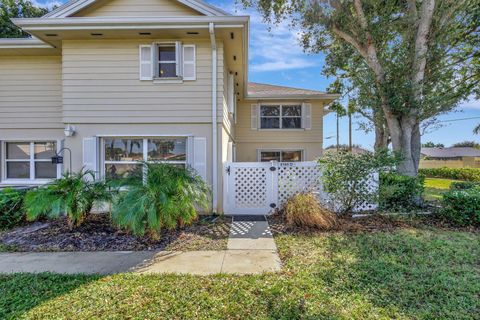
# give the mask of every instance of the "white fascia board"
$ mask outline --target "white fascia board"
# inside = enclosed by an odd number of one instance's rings
[[[5,39],[0,39],[0,48],[10,49],[25,48],[35,48],[44,49],[42,48],[49,49],[54,48],[54,46],[52,46],[36,38],[3,38]]]
[[[53,11],[43,16],[43,18],[65,18],[78,12],[85,8],[97,2],[97,0],[75,0],[69,2]],[[177,1],[190,8],[200,13],[204,14],[208,16],[229,16],[230,14],[220,9],[199,0],[177,0]]]
[[[220,27],[225,25],[232,26],[245,26],[249,18],[248,16],[224,16],[218,17],[212,16],[210,17],[203,16],[199,17],[156,17],[104,18],[106,17],[98,18],[72,18],[54,19],[32,18],[18,18],[12,19],[13,23],[25,30],[40,30],[67,27],[71,28],[78,27],[114,27],[137,26],[146,27],[158,25],[168,25],[172,27],[187,26],[198,24],[207,24],[212,22]]]
[[[273,95],[269,96],[261,95],[247,95],[244,100],[300,100],[332,100],[332,101],[337,99],[340,98],[340,94],[322,94],[310,95],[306,94],[308,95],[291,95],[287,96],[277,95],[278,96]]]

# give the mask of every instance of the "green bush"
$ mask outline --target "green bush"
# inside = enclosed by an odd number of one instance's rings
[[[51,183],[28,192],[26,196],[24,205],[27,215],[27,219],[31,221],[43,216],[51,218],[57,218],[64,214],[67,216],[69,225],[71,228],[80,226],[90,212],[95,202],[110,201],[112,198],[112,192],[105,182],[94,182],[94,174],[92,171],[82,171],[75,174],[66,174],[61,178],[55,180]]]
[[[10,188],[6,188],[0,192],[0,229],[5,229],[13,227],[24,221],[25,221],[25,213],[23,209],[23,204],[26,190],[21,190]]]
[[[173,229],[180,225],[191,224],[197,217],[197,208],[203,208],[207,211],[209,204],[209,188],[203,180],[191,170],[167,164],[155,163],[144,163],[147,174],[146,179],[134,172],[125,181],[126,191],[120,194],[114,203],[112,218],[117,225],[129,229],[136,235],[144,235],[146,231],[150,237],[157,239],[162,228]]]
[[[368,152],[369,153],[355,154],[346,152],[332,153],[326,153],[319,161],[322,174],[321,178],[323,190],[328,194],[330,199],[334,202],[336,210],[342,213],[349,213],[357,206],[363,203],[374,202],[378,200],[378,190],[369,190],[367,182],[373,173],[389,169],[399,162],[399,158],[393,156],[386,151],[382,151],[375,154]]]
[[[442,208],[439,212],[439,215],[444,219],[455,224],[463,226],[471,225],[480,226],[480,188],[476,187],[465,190],[450,190],[443,195],[442,204]]]
[[[480,187],[480,182],[466,181],[456,181],[451,183],[450,188],[452,190],[464,190],[471,189],[476,187]]]
[[[417,208],[424,189],[424,176],[413,177],[401,175],[394,173],[380,173],[380,186],[379,205],[381,209],[385,210],[402,211]]]
[[[419,169],[419,173],[426,177],[433,178],[441,178],[448,179],[469,181],[480,182],[480,168],[447,168],[445,167],[443,168]]]

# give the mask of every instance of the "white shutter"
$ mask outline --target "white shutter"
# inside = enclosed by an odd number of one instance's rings
[[[140,45],[139,48],[139,66],[140,80],[152,80],[153,78],[153,49],[152,51],[153,46],[151,45]]]
[[[183,67],[182,60],[183,62],[182,55],[182,46],[181,42],[177,41],[175,43],[175,47],[176,65],[176,76],[178,77],[182,77],[183,73]]]
[[[97,179],[99,178],[98,161],[98,138],[95,137],[83,138],[83,166],[84,170],[90,170],[95,172],[95,178]]]
[[[311,130],[312,123],[311,110],[311,104],[303,103],[302,106],[302,128],[304,128],[306,130]]]
[[[183,45],[183,80],[196,80],[196,49],[195,45]]]
[[[194,137],[193,142],[194,140],[193,153],[193,167],[200,176],[206,181],[207,158],[207,141],[205,137]]]
[[[259,105],[255,104],[252,104],[251,107],[251,128],[252,130],[256,130],[260,127],[259,110]]]

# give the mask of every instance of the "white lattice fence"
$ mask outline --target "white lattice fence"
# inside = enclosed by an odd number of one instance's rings
[[[296,193],[310,191],[317,193],[320,199],[331,204],[333,208],[338,207],[329,200],[328,195],[323,192],[321,186],[321,173],[316,162],[271,163],[247,162],[239,163],[227,163],[225,166],[225,181],[224,185],[225,213],[230,214],[267,214],[282,206],[286,200]],[[378,186],[378,174],[373,174],[365,182],[360,184],[359,188],[365,188],[373,192]],[[375,209],[377,205],[374,203],[362,203],[355,208],[355,211],[362,211]]]

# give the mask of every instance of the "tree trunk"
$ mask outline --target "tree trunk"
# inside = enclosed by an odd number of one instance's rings
[[[402,162],[398,165],[397,169],[398,173],[409,176],[417,176],[418,171],[420,156],[421,141],[420,138],[420,123],[415,117],[409,116],[400,116],[391,114],[387,114],[386,117],[390,131],[390,135],[391,137],[393,150],[399,153],[403,158]]]
[[[388,128],[385,124],[380,124],[374,123],[375,131],[375,139],[374,150],[377,151],[388,148],[390,138],[390,134]]]

